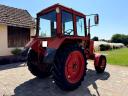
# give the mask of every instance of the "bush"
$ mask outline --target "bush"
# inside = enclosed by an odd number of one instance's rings
[[[100,51],[102,51],[111,50],[111,46],[109,45],[101,44],[100,47]]]
[[[111,42],[118,43],[123,43],[124,45],[128,45],[128,35],[120,34],[114,34],[111,39]]]
[[[22,50],[17,48],[15,49],[14,49],[10,52],[14,55],[19,55],[20,54]]]
[[[118,47],[114,46],[113,45],[113,49],[118,49]]]
[[[95,36],[92,38],[92,40],[97,41],[99,41],[99,38]]]

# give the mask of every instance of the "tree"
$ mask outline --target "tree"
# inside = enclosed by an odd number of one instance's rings
[[[92,39],[92,40],[97,41],[99,41],[99,38],[96,36],[95,35]]]
[[[128,35],[120,34],[114,34],[111,39],[111,42],[118,43],[123,43],[124,45],[128,45]]]

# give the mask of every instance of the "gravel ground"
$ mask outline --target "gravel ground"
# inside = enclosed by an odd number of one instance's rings
[[[128,96],[128,69],[127,67],[123,67],[110,65],[107,66],[105,73],[101,74],[96,74],[96,73],[93,67],[92,61],[87,61],[89,62],[88,67],[87,75],[86,75],[84,80],[81,86],[77,89],[73,91],[67,92],[68,91],[63,91],[56,86],[53,82],[52,78],[50,77],[49,77],[45,79],[39,79],[33,76],[27,69],[27,67],[24,63],[20,64],[21,63],[5,65],[0,65],[0,96]]]

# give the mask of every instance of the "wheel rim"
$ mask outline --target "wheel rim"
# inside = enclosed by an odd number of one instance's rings
[[[106,59],[104,58],[102,58],[100,68],[103,69],[105,68],[106,64]]]
[[[85,68],[84,63],[84,58],[82,54],[80,54],[82,53],[78,51],[74,51],[70,53],[66,61],[65,71],[65,75],[68,82],[72,83],[76,83],[80,80],[84,73],[84,66]]]

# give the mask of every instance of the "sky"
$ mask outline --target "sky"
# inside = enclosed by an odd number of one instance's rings
[[[112,35],[117,33],[121,34],[125,34],[128,35],[128,0],[0,0],[0,4],[7,5],[13,7],[29,10],[27,11],[34,17],[36,17],[36,13],[37,13],[43,9],[48,7],[57,3],[59,3],[66,6],[74,9],[83,13],[87,15],[89,14],[93,14],[98,13],[100,17],[100,21],[98,26],[94,27],[91,28],[91,37],[97,36],[101,39],[107,39],[107,40],[111,39]],[[91,20],[93,20],[92,18]]]

